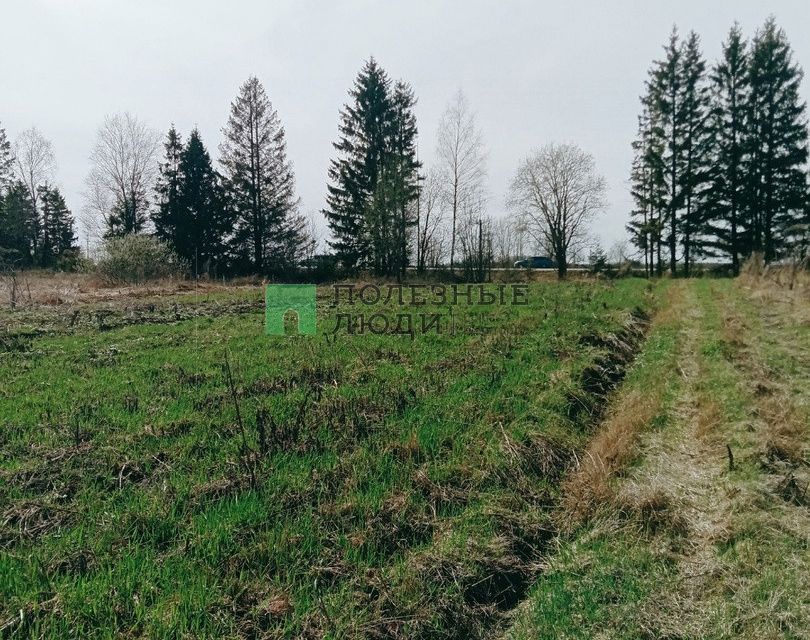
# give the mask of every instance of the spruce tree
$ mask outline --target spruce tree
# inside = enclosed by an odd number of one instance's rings
[[[334,238],[330,243],[344,267],[350,270],[360,267],[380,269],[380,256],[375,256],[374,248],[382,245],[384,230],[384,207],[381,202],[382,193],[378,189],[380,176],[384,174],[392,115],[390,92],[390,79],[374,58],[370,58],[360,71],[349,94],[352,101],[341,109],[339,126],[340,138],[333,145],[340,155],[330,163],[329,176],[332,183],[328,186],[327,207],[324,211]]]
[[[722,56],[711,72],[712,108],[708,135],[713,141],[713,163],[710,213],[704,221],[704,249],[710,255],[728,255],[731,259],[732,271],[735,275],[739,273],[741,255],[745,255],[748,244],[745,224],[746,200],[746,179],[748,152],[750,145],[747,114],[750,89],[749,81],[747,44],[739,27],[735,23],[723,45]]]
[[[649,170],[644,161],[644,141],[641,133],[642,129],[640,116],[639,137],[632,143],[633,155],[630,178],[631,188],[631,195],[635,205],[630,214],[630,220],[626,225],[626,230],[630,236],[630,240],[643,254],[645,276],[650,277],[652,264],[651,255],[650,200],[648,190],[649,176]]]
[[[808,155],[808,134],[805,116],[806,104],[800,100],[799,87],[804,73],[793,60],[791,48],[783,30],[777,27],[773,18],[769,18],[753,39],[749,67],[750,91],[748,106],[749,154],[747,223],[750,229],[750,250],[763,252],[766,261],[775,260],[783,244],[786,232],[803,214],[806,195],[806,182],[804,168]]]
[[[37,225],[37,213],[27,187],[21,182],[15,181],[10,186],[3,200],[3,208],[0,217],[0,247],[2,254],[1,258],[4,263],[22,267],[32,266],[34,261],[33,245],[31,240],[33,232]]]
[[[126,197],[117,194],[106,220],[107,226],[105,234],[107,238],[121,237],[131,234],[138,234],[144,232],[148,224],[148,196],[146,188],[141,185],[133,184]]]
[[[235,225],[232,241],[234,251],[243,269],[249,269],[258,273],[277,272],[289,268],[290,257],[298,254],[305,241],[298,223],[298,201],[295,195],[295,182],[292,166],[287,157],[285,133],[277,114],[258,79],[252,76],[241,87],[238,96],[231,105],[231,113],[223,132],[225,139],[220,147],[222,164],[226,178],[229,200],[234,209]]]
[[[10,142],[7,137],[5,130],[0,126],[0,198],[4,195],[11,185],[14,173],[13,168],[14,160]]]
[[[410,258],[408,241],[412,227],[416,225],[417,220],[414,206],[418,198],[420,178],[419,174],[420,164],[417,158],[417,139],[418,133],[415,112],[416,99],[412,88],[407,82],[399,81],[395,85],[393,95],[393,120],[391,149],[393,157],[394,197],[393,225],[394,229],[393,240],[391,247],[390,271],[399,276],[404,276]]]
[[[650,70],[645,86],[646,92],[641,98],[642,114],[639,119],[638,134],[632,146],[634,151],[634,161],[631,173],[631,194],[636,205],[628,229],[635,244],[641,248],[646,247],[649,274],[654,272],[660,277],[663,272],[663,257],[662,252],[666,222],[670,209],[669,200],[670,190],[667,180],[669,165],[666,153],[671,138],[668,127],[672,127],[672,118],[664,111],[665,101],[662,95],[666,78],[662,62],[656,62]],[[672,48],[672,55],[677,55],[677,48]]]
[[[326,216],[334,237],[331,244],[346,269],[368,268],[381,275],[403,274],[407,265],[409,229],[415,222],[413,204],[418,196],[419,164],[416,157],[416,120],[413,111],[416,101],[411,86],[401,81],[393,85],[386,73],[371,57],[360,71],[349,94],[352,99],[341,111],[339,128],[341,137],[334,145],[339,154],[330,165]]]
[[[682,130],[682,163],[679,173],[679,189],[683,212],[679,227],[683,251],[684,275],[689,277],[694,251],[699,250],[703,239],[698,236],[708,215],[711,172],[713,168],[711,153],[712,149],[708,121],[711,110],[710,93],[706,78],[706,64],[701,51],[699,36],[691,31],[682,49],[681,79],[680,83],[683,91],[680,119]]]
[[[197,271],[213,272],[215,266],[224,262],[226,250],[226,238],[233,221],[229,219],[221,176],[214,170],[210,156],[202,141],[199,131],[194,128],[182,152],[178,169],[178,211],[174,221],[175,250]]]
[[[62,265],[74,258],[78,251],[73,218],[59,189],[46,184],[39,188],[42,222],[39,262],[42,267],[52,267]]]
[[[667,229],[667,242],[669,249],[670,272],[674,277],[677,267],[677,247],[679,235],[679,213],[683,199],[682,189],[683,181],[681,173],[684,164],[683,139],[684,97],[682,63],[683,52],[679,39],[677,29],[673,28],[668,44],[664,47],[665,53],[664,59],[655,63],[648,85],[649,91],[664,144],[663,155],[667,193],[665,201],[665,225]]]
[[[666,192],[663,158],[663,142],[660,129],[656,121],[657,113],[651,108],[649,95],[642,98],[643,112],[639,118],[638,135],[632,146],[634,157],[631,173],[631,194],[635,204],[627,229],[631,236],[631,241],[644,253],[645,272],[649,277],[655,272],[660,276],[662,271],[661,244],[663,226],[662,217]]]
[[[164,160],[159,166],[157,183],[155,187],[157,210],[151,215],[157,236],[177,249],[181,243],[181,239],[177,235],[180,210],[180,173],[179,175],[181,157],[183,153],[183,146],[181,138],[173,123],[168,132],[164,146]]]

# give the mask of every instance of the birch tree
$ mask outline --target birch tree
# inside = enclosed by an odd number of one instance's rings
[[[459,91],[447,107],[440,121],[436,153],[441,180],[442,201],[450,217],[450,269],[454,271],[460,223],[464,214],[479,204],[486,175],[486,158],[482,134],[477,125],[475,115],[471,110],[463,92]]]
[[[557,264],[558,276],[561,280],[565,277],[570,256],[581,248],[587,236],[588,228],[593,219],[605,206],[606,181],[597,173],[593,157],[575,145],[569,144],[548,144],[533,153],[520,164],[510,188],[509,204],[525,221],[528,230],[539,244],[549,248]]]
[[[56,161],[51,142],[42,135],[37,128],[33,127],[22,132],[16,140],[14,148],[15,168],[18,180],[25,188],[32,206],[32,216],[29,227],[29,240],[34,257],[39,255],[41,238],[43,226],[40,214],[40,187],[48,183],[53,179],[56,169]]]
[[[151,190],[155,180],[158,164],[159,134],[136,117],[128,113],[107,116],[98,131],[96,143],[90,158],[92,167],[86,180],[85,207],[102,221],[102,226],[107,236],[120,236],[143,231],[147,224]]]

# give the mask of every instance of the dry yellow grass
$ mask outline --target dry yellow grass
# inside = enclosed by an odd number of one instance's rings
[[[755,400],[755,410],[764,427],[764,446],[766,458],[794,464],[807,463],[806,451],[808,426],[807,416],[799,410],[784,383],[775,372],[767,365],[765,356],[761,353],[763,345],[744,338],[750,334],[750,328],[737,309],[728,303],[722,326],[724,340],[735,347],[734,356],[740,371],[744,373],[746,382]],[[786,288],[775,281],[764,278],[747,278],[740,282],[770,327],[765,327],[778,330],[790,322],[795,326],[810,324],[810,304],[803,298],[802,291],[796,288]],[[792,345],[782,340],[780,346],[799,360],[807,355],[800,352],[800,345]]]
[[[571,532],[584,523],[606,512],[627,506],[618,499],[614,481],[637,456],[637,443],[639,436],[650,424],[661,410],[664,395],[665,381],[663,377],[658,377],[652,386],[644,388],[630,388],[619,393],[597,434],[590,442],[577,467],[564,482],[562,506],[558,518],[561,531]],[[684,284],[680,283],[671,287],[668,302],[656,315],[651,326],[652,331],[661,326],[677,326],[684,313]]]
[[[113,285],[105,283],[91,273],[63,273],[44,271],[24,271],[16,274],[17,308],[53,307],[63,305],[96,303],[167,296],[185,293],[194,293],[205,294],[219,292],[230,292],[243,287],[255,288],[261,284],[260,279],[250,278],[231,280],[224,283],[219,281],[202,279],[196,282],[192,280],[166,278],[136,285]],[[0,309],[8,309],[11,284],[11,276],[7,274],[0,274]]]
[[[613,409],[596,437],[592,440],[574,473],[564,483],[562,513],[560,525],[562,530],[570,530],[596,516],[605,510],[615,506],[615,493],[611,480],[635,457],[636,451],[635,445],[638,435],[654,418],[660,403],[660,393],[649,393],[633,392],[620,400]]]

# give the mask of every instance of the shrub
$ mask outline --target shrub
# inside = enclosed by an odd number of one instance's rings
[[[97,274],[105,281],[111,283],[132,283],[136,284],[160,278],[179,276],[185,272],[185,266],[180,258],[164,243],[152,236],[132,234],[121,237],[109,238],[101,246],[101,256],[96,267]]]
[[[85,272],[89,270],[90,261],[82,255],[80,250],[74,247],[63,251],[57,256],[53,267],[56,271],[67,272]]]
[[[592,273],[597,274],[603,272],[606,268],[608,264],[607,255],[600,245],[596,245],[591,251],[588,257],[588,261],[590,265],[590,269]]]

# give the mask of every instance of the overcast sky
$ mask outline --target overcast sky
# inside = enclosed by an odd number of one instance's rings
[[[606,248],[622,237],[631,203],[627,182],[640,93],[651,61],[658,57],[674,23],[684,34],[692,28],[700,34],[708,61],[714,61],[730,26],[736,19],[750,36],[771,13],[786,31],[801,65],[810,65],[810,6],[807,0],[660,1],[426,1],[182,0],[2,0],[0,7],[0,123],[12,140],[24,129],[36,125],[53,143],[58,163],[57,179],[73,212],[78,214],[96,130],[106,114],[128,110],[164,134],[173,121],[185,137],[196,124],[214,158],[231,102],[242,82],[253,73],[262,81],[285,127],[304,212],[323,208],[328,164],[337,132],[338,112],[363,61],[372,54],[393,78],[408,80],[416,91],[421,159],[429,165],[434,154],[437,123],[447,102],[460,87],[475,110],[487,145],[489,212],[503,216],[506,191],[519,161],[533,148],[550,141],[574,142],[594,155],[600,172],[607,177],[609,206],[594,227]],[[809,95],[806,81],[801,89],[805,101]]]

